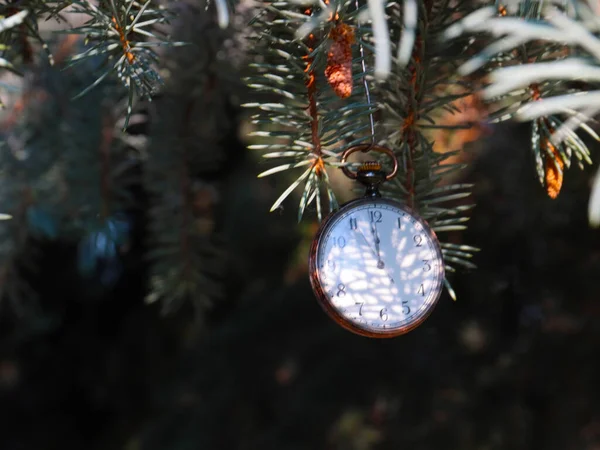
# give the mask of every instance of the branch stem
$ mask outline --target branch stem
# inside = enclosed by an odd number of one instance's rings
[[[308,99],[309,103],[308,108],[311,119],[311,140],[313,148],[313,152],[316,157],[314,164],[315,164],[317,174],[320,178],[323,167],[321,143],[319,132],[319,124],[318,111],[316,97],[317,92],[316,83],[316,78],[313,66],[313,58],[307,55],[302,58],[306,61],[306,66],[305,71],[308,76],[305,83],[308,93]],[[307,39],[308,53],[311,54],[315,47],[316,39],[313,33],[310,33]],[[312,9],[308,8],[304,13],[308,15],[312,15]]]

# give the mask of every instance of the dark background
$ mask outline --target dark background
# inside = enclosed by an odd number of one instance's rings
[[[8,315],[3,315],[0,348],[0,450],[103,449],[151,450],[224,449],[349,449],[493,449],[596,450],[600,448],[600,320],[600,232],[588,229],[586,213],[592,170],[568,169],[559,199],[550,200],[535,178],[527,125],[504,124],[472,145],[472,165],[462,178],[475,183],[472,219],[460,239],[483,250],[476,256],[477,270],[451,278],[459,299],[455,303],[445,293],[431,317],[415,331],[393,340],[374,340],[356,336],[336,326],[319,307],[311,291],[306,272],[306,245],[315,227],[297,224],[294,204],[271,215],[267,210],[282,188],[276,180],[256,180],[256,161],[235,138],[228,144],[230,165],[213,177],[222,194],[215,220],[227,251],[226,294],[199,323],[186,306],[169,316],[161,316],[159,305],[144,304],[146,266],[140,254],[144,237],[143,213],[135,217],[132,249],[123,258],[123,271],[115,287],[98,291],[98,284],[77,276],[74,248],[61,243],[43,245],[40,274],[32,280],[42,295],[43,319],[24,327]]]

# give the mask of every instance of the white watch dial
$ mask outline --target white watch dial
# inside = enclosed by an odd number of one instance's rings
[[[324,230],[319,242],[316,262],[319,281],[326,297],[338,314],[359,328],[377,333],[410,326],[414,321],[419,321],[430,312],[440,295],[443,276],[443,261],[439,246],[434,236],[424,223],[392,202],[373,199],[349,208],[334,217]]]

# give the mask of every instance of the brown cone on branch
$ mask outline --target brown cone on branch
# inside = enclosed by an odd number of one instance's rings
[[[542,145],[552,154],[546,154],[545,163],[545,178],[546,192],[550,198],[555,199],[559,195],[563,181],[563,174],[564,164],[561,157],[556,149],[547,138],[544,138]],[[556,166],[557,166],[561,169],[559,170]]]
[[[354,30],[349,26],[343,23],[338,23],[331,31],[329,35],[333,42],[328,53],[327,65],[325,71],[326,77],[330,85],[338,97],[342,98],[346,98],[350,96],[352,92],[352,45],[355,41]]]

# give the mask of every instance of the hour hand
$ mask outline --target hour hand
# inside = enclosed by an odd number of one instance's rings
[[[377,251],[374,249],[373,248],[360,228],[357,229],[357,230],[367,245],[371,250],[378,260],[378,267],[381,260]]]
[[[378,238],[376,241],[377,251],[373,249],[371,245],[364,234],[359,227],[358,231],[361,236],[367,245],[371,250],[378,260],[377,267],[380,269],[385,269],[385,265],[379,254],[379,242]],[[386,272],[392,284],[394,281],[391,275],[387,269],[386,268]]]
[[[385,267],[385,263],[381,257],[380,250],[380,240],[378,235],[377,228],[375,222],[371,222],[371,233],[372,233],[375,244],[376,251],[376,255],[378,259],[378,262],[377,267],[381,269]]]
[[[375,240],[378,245],[380,241],[378,236],[377,227],[375,222],[371,222],[371,231]]]

